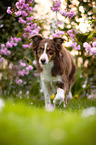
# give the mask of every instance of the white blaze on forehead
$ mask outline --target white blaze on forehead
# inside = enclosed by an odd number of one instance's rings
[[[47,47],[47,41],[44,45],[44,53],[46,53]]]
[[[41,60],[44,59],[45,59],[45,64],[48,64],[49,60],[47,53],[47,41],[44,45],[44,50],[41,56],[40,57],[39,62],[41,65],[42,66]]]

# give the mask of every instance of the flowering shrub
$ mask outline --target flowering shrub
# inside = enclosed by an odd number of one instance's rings
[[[38,34],[40,31],[40,26],[38,25],[36,20],[33,15],[34,11],[34,6],[35,0],[18,0],[15,5],[14,8],[8,7],[6,11],[9,15],[11,15],[16,18],[18,22],[22,27],[21,31],[16,34],[18,35],[14,36],[14,35],[10,37],[6,43],[1,44],[0,53],[0,68],[2,73],[1,74],[1,83],[2,93],[6,94],[11,94],[11,92],[15,94],[21,90],[28,92],[36,79],[36,76],[38,80],[38,74],[34,71],[36,71],[36,63],[34,62],[34,58],[32,53],[31,51],[31,47],[32,43],[28,38],[32,35]],[[67,42],[70,44],[68,46],[64,45],[67,49],[72,50],[72,49],[77,53],[76,57],[77,67],[79,63],[77,58],[82,58],[82,63],[80,65],[85,74],[85,76],[77,80],[80,82],[84,82],[86,75],[85,63],[88,59],[88,63],[89,65],[89,61],[93,63],[95,58],[96,52],[96,40],[93,32],[95,28],[94,27],[94,21],[90,20],[92,21],[92,24],[89,26],[93,29],[85,33],[81,33],[79,29],[77,29],[79,24],[79,18],[77,22],[78,17],[84,16],[84,14],[81,14],[79,10],[80,6],[82,9],[82,5],[86,4],[86,2],[79,2],[78,6],[76,6],[78,4],[74,4],[70,1],[64,2],[66,3],[66,7],[65,9],[61,9],[61,1],[59,0],[53,0],[52,6],[51,9],[55,14],[56,12],[56,17],[50,24],[50,36],[51,38],[56,37],[64,37],[65,35]],[[72,6],[76,9],[78,7],[78,11],[74,12],[75,11],[71,8]],[[60,21],[59,18],[61,15],[64,20],[65,21]],[[91,7],[93,7],[94,3],[95,2],[91,3]],[[87,71],[87,76],[89,77],[89,71]],[[92,18],[94,17],[94,13],[93,12]],[[64,25],[61,28],[60,25]],[[87,82],[86,85],[88,83],[88,79],[87,78]],[[37,85],[35,88],[36,88],[37,91]],[[33,90],[30,91],[33,93]],[[89,2],[88,5],[90,7]],[[91,76],[90,78],[92,78],[92,74]],[[89,69],[88,65],[87,68]],[[78,86],[77,91],[79,88]],[[87,10],[88,12],[88,7]],[[67,23],[66,21],[67,18]],[[94,74],[93,77],[94,79]]]

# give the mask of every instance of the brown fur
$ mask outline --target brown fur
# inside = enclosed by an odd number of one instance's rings
[[[73,84],[76,70],[76,65],[72,56],[68,50],[62,47],[62,42],[63,44],[64,39],[60,38],[48,39],[43,38],[39,35],[36,35],[31,37],[33,41],[32,46],[32,48],[35,52],[35,58],[37,62],[37,69],[39,73],[43,70],[42,69],[39,64],[38,59],[39,61],[39,54],[40,52],[38,51],[43,51],[39,49],[43,49],[42,47],[45,42],[49,43],[48,44],[48,49],[51,49],[53,54],[52,55],[50,59],[50,61],[53,61],[54,63],[54,65],[51,71],[52,76],[54,76],[61,75],[62,77],[62,82],[58,83],[57,82],[57,86],[58,86],[64,89],[65,91],[66,103],[67,105],[67,100],[69,91],[70,91]]]

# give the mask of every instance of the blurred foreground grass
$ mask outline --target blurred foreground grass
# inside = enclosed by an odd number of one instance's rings
[[[89,100],[85,98],[82,99],[70,100],[68,106],[65,108],[58,108],[56,109],[52,112],[47,112],[44,108],[44,102],[42,101],[38,101],[30,99],[22,98],[24,99],[16,98],[10,98],[8,99],[4,99],[5,103],[5,107],[0,111],[0,145],[95,145],[96,143],[96,112],[95,114],[88,117],[86,117],[82,116],[82,112],[85,108],[92,107],[92,106],[96,107],[96,100]]]

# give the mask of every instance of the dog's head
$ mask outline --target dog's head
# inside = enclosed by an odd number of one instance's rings
[[[55,56],[59,53],[62,47],[62,44],[64,40],[63,38],[59,38],[47,39],[44,38],[40,35],[34,35],[36,36],[31,36],[30,39],[32,39],[32,48],[34,52],[35,50],[36,55],[38,58],[39,63],[41,67],[42,67],[50,62],[54,60]]]

